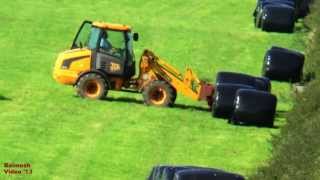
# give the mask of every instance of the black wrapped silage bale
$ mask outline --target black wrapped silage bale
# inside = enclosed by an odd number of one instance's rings
[[[211,168],[200,167],[192,166],[176,166],[164,165],[154,166],[148,178],[148,180],[244,180],[244,177],[240,175],[233,173],[227,172],[222,170]]]
[[[261,16],[261,26],[262,30],[269,32],[281,32],[292,33],[294,29],[295,21],[295,10],[293,7],[284,5],[279,6],[278,4],[269,4],[271,5],[266,5],[263,9]]]
[[[234,104],[234,109],[233,114],[229,121],[235,123],[251,124],[261,126],[269,126],[269,127],[273,126],[275,113],[276,111],[277,100],[276,96],[272,94],[267,92],[247,89],[241,89],[237,91]]]
[[[254,19],[254,23],[257,28],[261,28],[261,26],[263,11],[264,7],[270,5],[274,5],[280,7],[291,7],[295,9],[296,4],[295,1],[296,0],[258,0],[257,5],[253,13]]]
[[[297,12],[297,18],[303,18],[307,16],[310,12],[310,5],[312,1],[313,0],[299,0],[297,4],[296,10]]]
[[[189,166],[172,166],[164,165],[154,166],[149,176],[148,180],[173,180],[174,176],[177,171],[191,168],[193,167]]]
[[[270,92],[271,90],[271,83],[269,78],[265,77],[256,77],[255,79],[255,83],[254,88],[255,86],[257,90],[261,90],[263,91]]]
[[[216,85],[228,83],[229,84],[239,84],[244,85],[251,86],[258,90],[269,91],[270,91],[271,87],[270,80],[269,82],[268,78],[262,77],[257,77],[241,73],[231,72],[218,72],[216,78]]]
[[[187,169],[176,172],[174,179],[175,180],[244,180],[244,177],[241,176],[236,174],[225,172],[220,170],[212,169],[202,169],[197,168],[199,169]]]
[[[217,85],[216,84],[216,89],[213,97],[212,116],[215,117],[224,118],[228,118],[231,116],[234,109],[234,101],[237,90],[242,89],[254,89],[254,87],[240,84],[236,84],[222,83]]]
[[[264,60],[262,72],[262,75],[269,78],[271,80],[283,81],[292,82],[299,82],[301,79],[303,72],[303,68],[305,57],[303,54],[296,51],[291,50],[279,47],[273,47],[267,51]]]

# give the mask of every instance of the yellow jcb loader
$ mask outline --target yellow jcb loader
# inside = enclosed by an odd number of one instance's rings
[[[60,83],[68,85],[73,85],[76,89],[78,95],[84,98],[96,99],[100,99],[104,98],[109,90],[134,92],[138,92],[142,93],[145,104],[157,106],[172,106],[176,99],[178,92],[195,100],[202,100],[207,101],[210,107],[212,104],[212,98],[214,91],[214,87],[212,84],[199,80],[195,73],[190,69],[186,69],[186,73],[183,75],[177,70],[149,50],[144,50],[139,63],[139,74],[135,77],[135,62],[133,48],[133,41],[137,41],[139,37],[137,33],[133,33],[130,26],[100,22],[84,21],[75,37],[70,50],[60,53],[56,61],[53,74],[54,79]]]

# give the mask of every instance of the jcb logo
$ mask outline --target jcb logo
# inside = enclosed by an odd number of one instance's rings
[[[120,65],[116,63],[111,62],[110,67],[110,71],[115,72],[115,71],[119,71],[120,69]]]

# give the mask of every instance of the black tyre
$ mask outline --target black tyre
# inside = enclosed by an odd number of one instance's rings
[[[215,93],[213,97],[212,115],[213,117],[226,118],[230,118],[234,109],[234,101],[237,90],[242,89],[255,89],[251,86],[249,86],[238,84],[218,84],[216,87]]]
[[[172,100],[170,100],[174,103],[176,100],[177,96],[177,92],[175,88],[171,87],[173,91],[173,93]]]
[[[273,47],[267,51],[264,60],[262,72],[262,75],[272,80],[282,81],[293,82],[298,82],[301,80],[303,73],[303,68],[305,57],[303,54],[296,51],[293,51],[288,49],[277,47]]]
[[[101,75],[94,73],[90,73],[86,74],[81,77],[80,78],[76,85],[76,89],[77,93],[80,97],[91,99],[104,99],[107,94],[108,90],[108,86],[106,81]]]
[[[273,126],[276,109],[277,100],[276,96],[273,95],[267,92],[254,90],[243,89],[238,90],[235,98],[233,115],[231,116],[230,121],[234,123],[238,123],[251,125],[251,124],[259,126],[265,126],[269,127]]]
[[[158,80],[153,82],[152,82],[144,88],[143,93],[144,103],[148,105],[158,106],[161,107],[165,107],[172,106],[174,103],[176,97],[176,93],[175,89],[170,86],[167,82]]]
[[[229,72],[219,72],[216,77],[216,85],[228,83],[235,84],[239,84],[249,86],[251,86],[258,90],[269,91],[270,91],[271,87],[271,84],[268,78],[262,77],[256,77],[249,75],[241,73]]]

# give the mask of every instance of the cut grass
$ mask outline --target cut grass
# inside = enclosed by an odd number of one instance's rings
[[[53,65],[58,52],[68,48],[79,25],[84,19],[99,20],[132,25],[141,35],[140,42],[135,44],[136,60],[144,48],[150,49],[182,71],[188,65],[202,78],[209,79],[213,82],[218,71],[233,71],[259,75],[265,50],[273,44],[303,50],[304,32],[298,32],[293,35],[261,32],[253,27],[251,14],[256,0],[245,0],[239,3],[232,0],[218,1],[205,0],[200,2],[191,0],[157,1],[128,0],[91,2],[81,0],[29,1],[16,0],[3,2],[7,6],[1,6],[0,17],[1,22],[0,41],[1,54],[0,67],[0,109],[0,138],[0,162],[27,162],[32,164],[33,173],[30,177],[37,179],[144,179],[153,165],[160,164],[189,164],[219,168],[247,175],[251,174],[269,157],[271,148],[269,141],[272,135],[278,133],[279,129],[231,126],[221,119],[213,119],[205,109],[207,104],[193,101],[179,95],[174,108],[157,108],[143,106],[141,95],[118,92],[109,92],[107,101],[90,101],[76,97],[72,88],[58,84],[51,77]],[[289,84],[281,83],[273,83],[273,93],[279,97],[278,111],[289,111],[293,102]],[[280,126],[286,122],[281,112],[275,125]],[[1,171],[0,178],[8,176]]]

